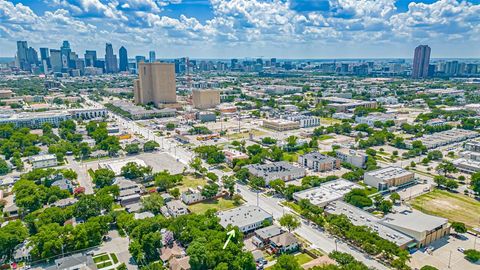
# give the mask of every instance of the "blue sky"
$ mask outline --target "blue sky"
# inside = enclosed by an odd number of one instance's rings
[[[16,40],[27,40],[32,47],[58,48],[63,40],[69,40],[74,51],[82,55],[86,49],[96,49],[102,56],[106,42],[111,42],[116,50],[121,46],[126,46],[130,57],[137,55],[147,55],[149,50],[155,50],[158,58],[168,58],[186,56],[200,58],[261,57],[295,58],[373,58],[412,57],[413,48],[419,44],[429,44],[432,48],[432,57],[469,57],[480,58],[480,0],[425,0],[419,1],[399,0],[101,0],[0,0],[0,56],[14,56]]]

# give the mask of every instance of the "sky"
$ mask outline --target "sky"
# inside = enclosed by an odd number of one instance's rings
[[[433,58],[480,58],[480,0],[419,0],[415,1],[403,0],[0,0],[0,57],[11,57],[15,55],[17,40],[27,40],[32,47],[60,48],[63,40],[69,40],[72,48],[82,57],[85,49],[95,49],[100,56],[104,54],[106,42],[112,43],[117,53],[120,46],[125,46],[131,58],[137,55],[147,55],[150,50],[156,51],[157,58],[173,58],[187,56],[194,58],[255,58],[259,57],[296,58],[412,58],[415,46],[422,44],[431,45]]]

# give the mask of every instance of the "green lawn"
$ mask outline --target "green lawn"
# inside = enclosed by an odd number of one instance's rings
[[[448,192],[443,190],[436,189],[433,191],[413,199],[411,203],[412,207],[426,213],[443,217],[449,219],[449,221],[464,222],[469,228],[478,227],[478,214],[474,213],[480,213],[480,203],[474,199],[462,194]]]
[[[300,265],[302,265],[309,262],[313,260],[313,258],[309,255],[305,253],[302,253],[296,256],[295,257],[295,258]]]
[[[118,263],[118,259],[116,255],[117,254],[111,253],[110,252],[110,256],[113,262],[113,264],[114,264]]]
[[[299,205],[294,202],[288,202],[286,201],[282,203],[284,205],[290,208],[296,212],[300,214],[301,213],[301,209]]]
[[[323,117],[321,118],[320,119],[320,123],[323,124],[328,125],[332,125],[336,123],[342,124],[340,123],[343,123],[339,120],[331,118],[327,118]]]
[[[202,186],[206,185],[208,181],[204,178],[200,177],[201,178],[197,178],[191,175],[188,175],[184,177],[181,185],[179,186],[178,187],[181,193],[182,192],[188,190],[188,188],[197,188],[198,186]]]
[[[333,136],[324,134],[325,135],[320,135],[318,138],[319,142],[320,141],[326,140],[334,138]]]
[[[236,207],[234,204],[233,200],[229,200],[222,198],[220,198],[216,200],[209,200],[199,203],[188,206],[189,210],[194,213],[201,214],[205,213],[208,209],[216,209],[217,211],[221,211],[231,209]]]
[[[94,257],[93,258],[94,262],[97,263],[101,262],[108,261],[110,260],[110,256],[109,258],[108,254],[104,254]]]
[[[103,262],[96,264],[97,268],[100,269],[105,268],[112,265],[112,262],[110,261],[106,261],[108,262]]]

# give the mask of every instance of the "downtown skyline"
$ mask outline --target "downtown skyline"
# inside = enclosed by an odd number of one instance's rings
[[[116,52],[121,45],[128,49],[130,55],[146,55],[150,51],[156,51],[156,58],[175,58],[188,55],[192,58],[215,58],[272,57],[296,59],[313,58],[317,59],[348,58],[412,58],[411,50],[419,44],[428,44],[434,49],[430,58],[478,58],[480,54],[478,44],[480,36],[480,1],[423,1],[424,3],[410,3],[402,0],[362,1],[328,1],[271,1],[244,0],[180,1],[127,0],[117,1],[43,1],[12,1],[0,0],[0,20],[0,48],[0,57],[11,57],[15,55],[17,40],[28,40],[31,47],[56,47],[60,40],[68,40],[77,51],[94,50],[100,51],[108,43],[112,43]]]

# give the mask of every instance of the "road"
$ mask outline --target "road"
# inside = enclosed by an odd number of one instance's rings
[[[93,194],[94,192],[92,180],[87,170],[87,165],[85,164],[80,163],[75,160],[73,156],[67,156],[66,159],[67,159],[68,165],[62,166],[64,167],[73,169],[78,175],[78,179],[77,177],[80,186],[85,188],[85,194]]]
[[[298,235],[312,243],[314,248],[318,248],[328,253],[333,251],[336,249],[341,252],[345,252],[352,255],[358,260],[370,267],[373,267],[380,270],[386,270],[389,268],[374,260],[366,258],[364,254],[344,243],[336,240],[333,236],[314,228],[302,222],[300,226],[295,231]],[[276,221],[285,213],[291,210],[278,204],[282,199],[267,197],[261,194],[258,195],[254,192],[244,185],[237,184],[237,190],[246,201],[248,205],[257,205],[257,197],[258,199],[258,205],[264,210],[271,214]]]

